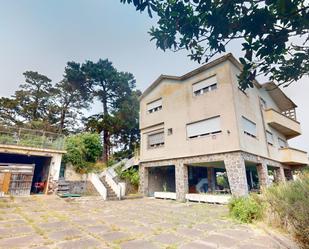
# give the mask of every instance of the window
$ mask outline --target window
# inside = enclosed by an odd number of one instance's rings
[[[260,103],[263,109],[267,109],[267,102],[265,100],[265,98],[264,100],[261,96],[260,99]]]
[[[166,134],[171,135],[173,134],[173,130],[174,129],[170,128],[168,129],[168,133]]]
[[[273,140],[273,134],[271,132],[267,131],[266,130],[267,142],[268,144],[273,145],[274,141]]]
[[[281,148],[286,148],[287,147],[287,143],[284,139],[280,138],[278,138],[279,146]]]
[[[151,113],[156,112],[160,110],[162,110],[162,100],[161,98],[159,99],[154,101],[147,104],[147,109],[148,113]]]
[[[212,134],[220,133],[221,131],[220,116],[219,116],[193,123],[187,125],[187,137],[190,138],[194,138],[202,136],[204,136]]]
[[[214,76],[212,77],[199,82],[192,85],[193,91],[194,96],[198,96],[210,91],[217,89],[217,83],[216,76]]]
[[[152,134],[149,134],[148,137],[148,146],[149,148],[153,148],[160,147],[164,145],[164,132],[162,131]]]
[[[244,117],[242,117],[242,120],[244,133],[248,135],[253,137],[257,137],[257,133],[256,124],[253,122]]]

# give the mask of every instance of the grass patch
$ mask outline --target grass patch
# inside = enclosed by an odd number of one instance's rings
[[[259,199],[257,195],[251,195],[247,197],[232,198],[228,205],[231,217],[241,222],[246,223],[251,223],[254,221],[261,219],[263,216],[263,212],[264,208],[263,205]]]
[[[265,201],[267,204],[267,211],[266,215],[268,220],[271,225],[279,227],[285,229],[289,233],[293,234],[295,239],[297,240],[302,248],[309,248],[309,173],[304,173],[298,180],[292,181],[274,186],[267,189],[264,194]]]

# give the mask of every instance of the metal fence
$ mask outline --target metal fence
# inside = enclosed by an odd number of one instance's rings
[[[12,127],[0,126],[0,144],[13,145],[17,145],[26,147],[30,147],[46,149],[63,150],[64,148],[64,135],[55,133],[48,132],[44,131],[21,128]]]

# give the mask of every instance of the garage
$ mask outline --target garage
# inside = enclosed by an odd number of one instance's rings
[[[26,196],[32,194],[41,194],[54,193],[57,189],[57,182],[59,178],[59,174],[62,156],[65,152],[64,151],[38,148],[29,148],[20,146],[6,145],[0,144],[0,196]]]

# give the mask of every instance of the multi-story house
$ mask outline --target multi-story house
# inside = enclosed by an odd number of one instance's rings
[[[293,179],[292,171],[308,164],[308,158],[306,152],[288,147],[288,140],[301,134],[300,124],[297,120],[295,110],[296,104],[290,99],[272,82],[261,84],[256,81],[253,88],[243,91],[239,89],[237,76],[241,71],[241,65],[232,55],[228,54],[182,76],[178,77],[174,76],[162,75],[145,90],[140,100],[140,122],[141,140],[140,163],[140,190],[145,195],[151,196],[156,192],[160,191],[175,192],[177,200],[184,200],[187,193],[200,192],[201,179],[207,179],[204,191],[225,192],[228,187],[233,195],[245,195],[251,190],[255,190],[268,185],[273,181],[283,181]],[[229,184],[223,184],[226,176]]]

